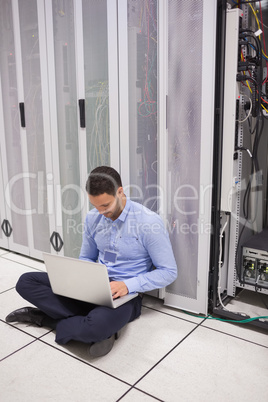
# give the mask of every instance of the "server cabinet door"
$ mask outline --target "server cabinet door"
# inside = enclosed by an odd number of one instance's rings
[[[117,19],[116,11],[117,7],[117,0],[80,0],[75,2],[77,30],[77,52],[78,86],[79,98],[82,102],[81,106],[84,111],[85,120],[83,121],[80,108],[80,119],[81,135],[80,139],[81,155],[81,177],[83,185],[83,190],[89,172],[96,167],[102,165],[110,165],[117,169],[119,168],[118,90]],[[89,206],[87,202],[83,211],[83,220]]]
[[[26,202],[27,231],[29,242],[30,255],[36,258],[42,258],[42,251],[51,251],[50,239],[51,227],[54,228],[54,217],[49,208],[48,179],[52,170],[49,116],[48,85],[46,49],[44,4],[43,0],[29,0],[21,1],[13,0],[12,2],[17,72],[21,133],[23,140],[22,156],[23,160],[24,187]]]
[[[87,169],[89,173],[95,166],[104,165],[113,165],[113,167],[118,168],[119,149],[118,116],[118,93],[117,84],[118,80],[117,61],[117,48],[116,1],[112,0],[101,0],[97,2],[93,0],[82,0],[82,13],[84,68],[85,113],[86,121],[87,155]]]
[[[118,132],[117,57],[116,2],[103,0],[97,2],[92,0],[69,0],[62,2],[51,0],[45,2],[47,31],[49,82],[49,91],[51,110],[51,124],[52,140],[54,193],[56,205],[56,227],[58,233],[62,233],[63,249],[64,254],[73,257],[78,257],[81,245],[83,229],[83,222],[88,209],[88,200],[85,189],[85,185],[88,174],[95,166],[112,164],[117,169],[119,165]]]
[[[168,144],[168,155],[166,183],[169,196],[167,207],[167,223],[178,267],[178,277],[176,281],[166,288],[165,304],[200,313],[207,313],[209,259],[211,226],[211,204],[213,137],[214,96],[214,84],[216,9],[217,3],[206,0],[201,1],[189,0],[176,1],[169,0],[167,12],[168,40],[168,106],[167,110]]]
[[[117,84],[118,80],[117,57],[117,31],[116,0],[77,0],[75,4],[76,28],[76,50],[79,115],[80,173],[82,187],[87,201],[83,204],[82,218],[83,222],[89,207],[88,198],[85,191],[85,183],[91,170],[100,165],[110,165],[115,168],[119,168],[119,142],[118,119],[118,93]]]
[[[157,190],[158,178],[158,110],[157,106],[158,96],[158,0],[118,0],[119,45],[120,122],[121,166],[122,178],[128,194],[133,200],[141,203],[154,211],[158,210]]]
[[[55,216],[55,236],[60,236],[61,242],[56,243],[55,251],[71,257],[78,257],[82,240],[82,212],[84,201],[84,193],[81,188],[83,184],[80,177],[80,163],[81,159],[79,141],[80,135],[84,135],[79,125],[78,93],[76,51],[76,25],[74,0],[68,0],[61,2],[54,0],[45,1],[47,48],[49,85],[49,101],[51,108],[50,116],[53,166],[51,177],[55,206],[53,212]]]
[[[5,207],[5,216],[1,210],[2,235],[5,232],[9,240],[9,249],[29,255],[29,243],[27,231],[27,226],[25,181],[27,174],[27,169],[24,164],[23,157],[23,152],[25,148],[25,137],[24,132],[21,126],[19,108],[19,92],[17,76],[17,62],[15,45],[13,15],[12,10],[12,0],[8,0],[4,2],[0,2],[0,33],[1,37],[0,46],[0,127],[1,131],[0,136],[3,182],[3,192]]]

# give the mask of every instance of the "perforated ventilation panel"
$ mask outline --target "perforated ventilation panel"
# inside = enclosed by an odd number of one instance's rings
[[[44,147],[45,139],[43,113],[43,82],[41,82],[41,61],[40,57],[41,41],[39,37],[38,4],[35,0],[26,0],[22,2],[18,2],[19,8],[20,30],[22,65],[25,111],[27,142],[28,170],[33,176],[29,182],[30,186],[30,197],[32,213],[32,230],[34,234],[33,239],[35,249],[50,252],[50,246],[48,241],[50,233],[49,226],[49,218],[47,208],[47,186],[46,165]]]
[[[132,186],[130,195],[133,200],[141,203],[152,210],[157,211],[157,162],[158,158],[157,151],[157,96],[158,52],[158,25],[157,14],[158,0],[128,0],[128,77],[129,81],[128,85],[129,101],[129,148],[130,182]]]
[[[203,2],[184,0],[180,1],[170,0],[168,4],[168,132],[168,179],[170,184],[168,220],[170,235],[179,271],[178,279],[172,285],[168,286],[167,291],[174,294],[196,299],[197,295],[198,241],[200,231],[205,230],[199,220],[200,174],[201,117],[202,101],[201,97],[202,87],[202,41],[203,19]]]
[[[109,104],[109,89],[108,66],[108,44],[107,21],[107,0],[82,0],[83,12],[83,32],[84,40],[85,86],[86,108],[87,155],[88,161],[88,170],[89,172],[96,167],[102,165],[110,165],[110,127]]]
[[[5,2],[0,2],[0,63],[4,121],[5,133],[0,134],[5,136],[7,160],[7,180],[12,183],[12,179],[20,177],[23,167],[20,138],[20,123],[18,113],[16,106],[19,103],[18,98],[18,90],[16,72],[16,58],[13,31],[12,8],[12,2],[9,0]],[[10,188],[10,199],[13,206],[11,209],[11,221],[13,229],[12,237],[17,245],[28,246],[28,240],[25,234],[26,218],[20,211],[25,211],[25,201],[23,180],[16,180]],[[4,45],[8,42],[9,46]]]

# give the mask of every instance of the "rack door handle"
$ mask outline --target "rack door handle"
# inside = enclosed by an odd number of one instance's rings
[[[12,228],[8,220],[4,219],[2,223],[1,228],[4,233],[6,237],[10,237],[13,229]]]
[[[54,231],[51,236],[50,238],[50,242],[56,252],[60,252],[64,244],[62,239],[60,235],[56,232]]]
[[[25,113],[24,104],[22,101],[20,104],[19,102],[20,115],[21,123],[21,127],[25,128],[26,127],[25,118]]]
[[[80,126],[81,128],[85,128],[86,127],[85,116],[85,99],[79,99],[79,103],[80,119]]]

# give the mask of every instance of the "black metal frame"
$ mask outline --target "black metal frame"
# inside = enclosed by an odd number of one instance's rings
[[[217,9],[217,21],[216,44],[215,78],[215,99],[214,132],[213,174],[212,208],[212,214],[211,218],[212,228],[210,255],[209,284],[208,302],[210,313],[214,307],[217,303],[217,290],[218,267],[219,245],[220,221],[221,186],[222,151],[223,125],[223,111],[224,89],[224,61],[226,18],[226,12],[227,4],[226,0],[218,0]]]
[[[218,273],[219,245],[221,224],[220,220],[221,202],[221,182],[222,160],[223,123],[224,80],[225,44],[227,0],[217,0],[217,22],[216,45],[216,59],[215,63],[216,68],[215,81],[215,104],[214,127],[214,143],[213,166],[213,180],[212,203],[212,211],[211,220],[212,226],[211,245],[210,258],[209,277],[208,300],[209,312],[222,318],[237,321],[249,319],[250,316],[225,310],[219,302],[217,293],[218,281]],[[247,324],[261,328],[268,329],[268,321],[254,320]],[[223,303],[227,304],[233,297],[226,297]],[[244,289],[238,289],[239,294]]]

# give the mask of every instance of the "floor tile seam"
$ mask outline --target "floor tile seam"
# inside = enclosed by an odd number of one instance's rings
[[[36,342],[39,339],[33,339],[33,340],[20,348],[14,351],[8,355],[1,359],[0,358],[0,363],[7,359],[8,358],[12,356],[29,346]]]
[[[10,251],[7,251],[2,254],[0,254],[0,258],[3,257],[3,256],[11,253]]]
[[[164,400],[160,399],[154,395],[151,394],[137,387],[133,386],[132,389],[138,390],[140,392],[144,393],[144,394],[149,396],[157,400],[157,401],[164,402],[165,402]]]
[[[126,395],[134,389],[148,396],[149,396],[157,401],[162,402],[166,402],[161,399],[160,399],[157,397],[147,392],[133,386],[131,386],[131,388],[127,391],[118,399],[115,401],[117,402],[121,401]]]
[[[212,331],[218,332],[231,337],[244,341],[255,345],[258,346],[268,349],[268,346],[263,345],[253,341],[228,333],[224,331],[209,327],[205,326],[207,325],[202,325],[202,328],[205,328],[209,330],[214,330]]]
[[[39,336],[37,336],[33,335],[26,331],[21,328],[20,328],[16,326],[11,323],[9,323],[2,319],[0,319],[0,322],[2,322],[7,325],[21,332],[34,338],[34,339],[38,339],[43,336],[47,334],[49,334],[47,333],[52,331],[50,331],[46,332],[46,333]]]
[[[130,390],[128,390],[125,394],[120,397],[116,402],[120,401],[126,394],[130,392],[131,389],[132,389],[135,388],[136,390],[136,385],[142,380],[152,371],[168,356],[184,341],[195,331],[200,327],[203,321],[205,321],[205,319],[194,328],[182,339],[168,352],[157,362],[144,374],[133,384]]]
[[[119,381],[124,384],[132,388],[132,384],[116,376],[111,374],[100,368],[93,365],[93,363],[88,362],[76,356],[74,356],[69,353],[68,352],[58,348],[55,346],[41,339],[42,337],[38,338],[36,340],[52,348],[57,351],[66,355],[69,357],[74,359],[96,370],[114,379]]]
[[[4,260],[15,263],[16,264],[18,264],[24,266],[28,268],[37,270],[41,272],[45,272],[43,270],[35,267],[29,266],[28,264],[20,262],[21,261],[15,261],[11,259],[3,257]]]
[[[197,323],[181,317],[179,317],[175,315],[162,311],[155,308],[144,305],[142,305],[142,307],[155,311],[159,312],[159,313],[167,315],[175,318],[178,319],[191,323],[195,324],[196,325],[200,325],[200,323]],[[203,320],[202,322],[208,318],[206,317],[200,317],[201,320]]]
[[[14,287],[16,286],[12,287],[6,290],[0,292],[0,295],[12,290],[16,288]]]
[[[24,254],[17,252],[10,251],[2,255],[0,255],[0,257],[2,257],[6,259],[9,259],[5,257],[6,255],[7,254],[20,257],[29,259],[30,260],[40,263],[43,263],[43,260],[41,259],[35,258],[26,254]],[[10,261],[12,261],[11,258]],[[14,262],[16,262],[15,260]]]

